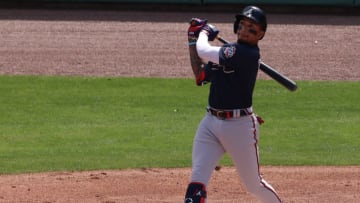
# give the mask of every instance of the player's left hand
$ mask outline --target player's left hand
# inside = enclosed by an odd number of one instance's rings
[[[208,41],[213,41],[219,33],[220,31],[214,26],[210,24],[206,24],[202,29],[202,31],[206,33],[208,36]]]
[[[196,41],[198,37],[200,32],[202,29],[207,23],[207,19],[193,18],[189,21],[190,25],[188,29],[188,38],[189,42],[192,41]]]

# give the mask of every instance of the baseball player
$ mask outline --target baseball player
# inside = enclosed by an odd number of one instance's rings
[[[234,32],[237,36],[237,42],[224,45],[220,47],[210,45],[208,41],[214,41],[219,31],[205,20],[196,18],[192,19],[188,32],[190,59],[191,64],[196,80],[196,84],[200,86],[210,82],[207,112],[199,125],[193,142],[192,161],[192,171],[191,180],[187,188],[184,203],[202,203],[206,201],[207,186],[214,168],[225,152],[229,154],[237,170],[238,174],[249,192],[256,196],[261,202],[272,203],[277,203],[281,201],[274,189],[261,177],[259,170],[258,143],[259,137],[259,126],[262,120],[255,115],[252,105],[252,98],[258,70],[260,57],[258,42],[264,37],[267,26],[266,14],[259,8],[254,6],[247,6],[241,13],[236,15],[234,26]]]

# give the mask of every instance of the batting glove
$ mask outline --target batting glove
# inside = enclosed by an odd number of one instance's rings
[[[206,33],[208,36],[208,41],[213,41],[219,33],[220,31],[214,26],[210,24],[206,24],[202,29],[202,31]]]
[[[190,25],[188,29],[188,38],[189,42],[196,42],[200,32],[205,25],[207,24],[207,20],[205,19],[196,18],[192,18],[189,23],[190,23]]]

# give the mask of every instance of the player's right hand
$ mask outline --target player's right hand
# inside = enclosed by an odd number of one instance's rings
[[[202,29],[207,23],[207,19],[193,18],[189,21],[190,25],[188,29],[188,40],[191,41],[196,41],[199,35],[199,34]]]
[[[210,24],[206,24],[202,29],[202,31],[206,33],[208,36],[208,41],[213,41],[219,33],[220,31],[214,26]]]

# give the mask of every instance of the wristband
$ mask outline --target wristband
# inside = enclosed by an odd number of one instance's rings
[[[191,41],[193,42],[189,42],[188,45],[191,46],[196,45],[196,41]]]

